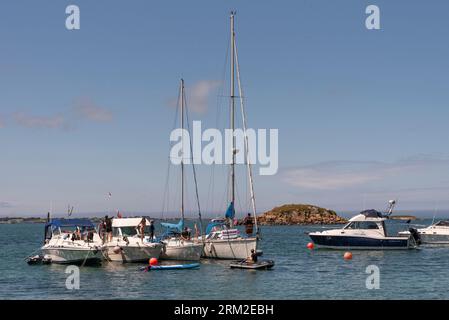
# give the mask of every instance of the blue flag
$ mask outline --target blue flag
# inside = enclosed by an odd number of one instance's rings
[[[226,211],[225,217],[231,219],[233,219],[235,215],[235,211],[233,202],[231,202],[227,210]]]

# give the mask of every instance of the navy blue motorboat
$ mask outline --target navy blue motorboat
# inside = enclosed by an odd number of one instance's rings
[[[316,246],[325,248],[336,249],[372,249],[376,250],[395,249],[409,249],[416,248],[419,243],[417,232],[402,236],[388,236],[386,230],[385,222],[388,218],[388,215],[384,215],[376,210],[365,210],[360,213],[349,220],[349,223],[340,229],[334,229],[321,232],[312,232],[308,234]]]

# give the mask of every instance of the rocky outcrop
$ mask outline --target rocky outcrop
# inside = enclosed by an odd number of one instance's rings
[[[258,217],[257,221],[259,225],[294,225],[317,224],[342,224],[347,222],[347,220],[337,215],[335,211],[311,205],[303,204],[287,204],[273,209],[264,213]]]

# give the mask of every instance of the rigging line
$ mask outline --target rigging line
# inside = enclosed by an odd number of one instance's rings
[[[169,211],[169,200],[170,198],[169,181],[170,176],[171,158],[169,154],[167,162],[167,171],[165,184],[163,196],[163,203],[162,207],[161,218],[164,219],[164,216],[165,210]],[[175,110],[175,113],[172,126],[173,131],[176,127],[178,118],[179,108],[180,97],[180,93],[178,90],[177,103]],[[171,142],[169,138],[168,146],[168,150],[170,150]]]
[[[195,165],[193,159],[193,155],[192,138],[190,134],[190,151],[192,167],[195,186],[195,192],[197,203],[198,211],[200,226],[200,230],[201,237],[203,234],[203,229],[202,216],[200,203],[197,179]],[[185,91],[184,93],[185,113],[186,114],[187,126],[189,133],[190,131],[190,123],[188,110],[187,103],[187,99],[185,99]],[[202,236],[203,242],[204,240]]]
[[[251,160],[249,152],[246,117],[246,113],[244,105],[244,99],[240,98],[241,111],[242,117],[245,145],[245,156],[247,164],[248,172],[248,178],[250,182],[251,201],[252,205],[253,213],[255,224],[256,234],[259,234],[259,229],[258,229],[256,209],[255,195],[254,191],[252,169]],[[234,49],[236,65],[237,80],[239,93],[240,96],[243,97],[243,91],[241,83],[240,72],[240,68],[238,60],[238,56],[237,47],[235,41],[235,36],[234,38]]]

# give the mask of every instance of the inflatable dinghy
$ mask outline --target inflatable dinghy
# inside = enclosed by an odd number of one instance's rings
[[[172,265],[161,265],[151,266],[141,267],[140,270],[143,271],[162,270],[171,270],[190,269],[195,269],[200,267],[200,264],[198,263],[192,263],[192,264]]]
[[[234,261],[230,263],[230,268],[251,269],[255,270],[260,269],[264,270],[271,269],[274,265],[275,264],[273,260],[261,260],[255,263],[247,262],[246,258],[245,260]]]
[[[35,255],[27,258],[27,262],[29,265],[46,264],[50,264],[52,261],[50,257],[46,256]]]

